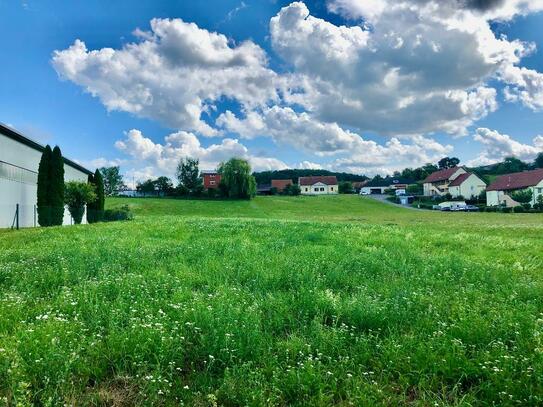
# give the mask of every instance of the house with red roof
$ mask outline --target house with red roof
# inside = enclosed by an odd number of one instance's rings
[[[485,190],[486,186],[485,182],[479,178],[476,174],[468,172],[464,167],[453,167],[437,171],[429,175],[423,182],[424,196],[442,196],[449,193],[455,198],[461,196],[465,198],[472,198],[478,196],[481,192]]]
[[[453,198],[461,197],[468,199],[473,199],[478,197],[486,188],[486,183],[479,177],[473,173],[467,172],[462,174],[461,174],[453,180],[449,185],[449,192]]]
[[[299,185],[301,190],[301,194],[306,195],[322,195],[337,194],[339,193],[338,182],[336,176],[312,176],[308,177],[299,177]]]
[[[275,179],[271,181],[271,188],[276,188],[276,189],[278,193],[282,193],[286,187],[293,184],[292,180],[291,179],[283,180],[275,180]]]
[[[543,195],[543,169],[538,169],[534,170],[507,174],[498,177],[487,187],[487,206],[501,206],[512,207],[520,205],[510,197],[512,193],[519,190],[530,189],[533,193],[531,205],[536,203],[539,196]]]

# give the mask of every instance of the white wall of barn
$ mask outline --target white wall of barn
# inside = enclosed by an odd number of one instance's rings
[[[8,228],[12,226],[16,210],[16,205],[19,204],[19,227],[33,227],[35,223],[35,206],[37,202],[37,174],[41,152],[35,149],[8,137],[0,133],[0,228]],[[77,169],[65,164],[65,181],[87,181],[87,174]],[[65,226],[71,224],[71,216],[65,208],[64,221]],[[82,222],[87,222],[85,215]]]

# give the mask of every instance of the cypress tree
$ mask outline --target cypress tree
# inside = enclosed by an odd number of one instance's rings
[[[87,221],[89,224],[97,222],[96,217],[97,209],[96,205],[97,201],[95,201],[87,204]],[[89,174],[88,177],[88,183],[96,189],[96,182],[94,174]]]
[[[51,225],[62,225],[64,216],[64,163],[61,151],[59,147],[55,146],[52,153],[50,172],[50,193],[51,215]]]
[[[44,150],[39,164],[38,171],[37,199],[38,224],[43,227],[51,226],[51,213],[50,190],[50,184],[51,180],[50,177],[51,169],[52,151],[49,145],[47,145]]]
[[[104,181],[101,173],[98,169],[95,171],[94,178],[97,198],[94,204],[96,208],[96,213],[95,217],[97,222],[103,220],[103,216],[105,207],[105,200]]]

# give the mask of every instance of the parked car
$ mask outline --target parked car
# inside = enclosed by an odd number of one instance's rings
[[[467,205],[465,209],[468,212],[476,212],[480,210],[480,208],[474,205]]]

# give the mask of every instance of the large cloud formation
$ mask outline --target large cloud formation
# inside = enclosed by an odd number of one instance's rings
[[[232,135],[244,139],[269,136],[276,144],[290,146],[316,157],[328,157],[327,167],[362,172],[388,171],[404,163],[413,167],[451,152],[452,147],[435,141],[432,135],[439,132],[459,136],[467,135],[470,126],[498,108],[500,97],[509,102],[518,102],[534,110],[543,109],[543,74],[520,65],[523,57],[535,51],[535,45],[494,35],[490,21],[508,21],[516,16],[543,10],[543,0],[327,0],[328,10],[352,21],[351,25],[337,25],[312,15],[304,2],[294,2],[280,10],[270,21],[270,39],[273,50],[288,69],[282,74],[270,69],[266,52],[251,40],[236,43],[220,33],[214,33],[179,19],[152,19],[149,31],[135,30],[136,41],[117,49],[88,50],[84,42],[78,39],[68,49],[55,51],[52,62],[60,76],[77,84],[101,100],[108,109],[124,111],[155,120],[186,135],[181,147],[168,140],[151,148],[144,149],[146,142],[118,144],[119,149],[129,154],[136,151],[160,169],[170,168],[169,155],[196,154],[211,165],[215,160],[208,159],[209,150],[201,147],[198,136],[225,137],[215,150],[253,157]],[[214,123],[210,117],[225,99],[235,102],[240,112],[226,110],[218,113]],[[388,137],[388,141],[377,143],[361,136],[366,132]],[[260,159],[264,166],[285,166],[281,160]],[[495,84],[502,83],[503,95]],[[309,166],[320,165],[307,160]],[[486,154],[485,160],[496,154]]]
[[[187,23],[179,19],[152,19],[150,32],[134,31],[140,42],[127,44],[120,50],[107,48],[90,52],[83,41],[77,40],[68,49],[54,52],[52,64],[61,76],[82,86],[91,94],[98,97],[108,109],[130,112],[139,116],[156,120],[170,127],[194,131],[207,136],[216,135],[217,131],[202,120],[202,114],[223,97],[235,99],[250,107],[278,99],[274,85],[280,82],[274,72],[266,68],[267,56],[259,46],[250,41],[235,46],[223,35],[198,28],[195,24]]]

